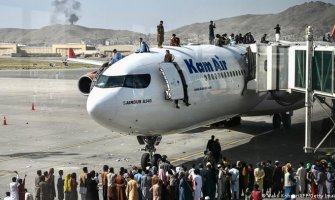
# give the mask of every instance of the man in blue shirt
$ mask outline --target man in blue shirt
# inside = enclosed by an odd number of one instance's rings
[[[139,49],[136,50],[136,53],[141,53],[150,52],[149,47],[143,40],[143,38],[140,38]]]
[[[109,65],[111,65],[122,59],[122,56],[120,52],[119,52],[115,49],[114,48],[113,53],[114,55],[112,59],[109,63]]]

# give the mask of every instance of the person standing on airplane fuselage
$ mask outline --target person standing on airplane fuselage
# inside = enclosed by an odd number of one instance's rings
[[[159,25],[157,27],[157,39],[158,47],[161,48],[162,48],[162,46],[164,39],[164,30],[163,21],[161,20]]]
[[[214,38],[215,40],[214,30],[216,28],[214,23],[213,25],[213,21],[210,21],[209,30],[209,43],[213,45],[214,45]]]

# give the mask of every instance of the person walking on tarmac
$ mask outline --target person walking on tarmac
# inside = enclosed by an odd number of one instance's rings
[[[162,46],[164,39],[164,30],[163,21],[161,20],[159,25],[157,27],[157,39],[158,47],[161,48],[162,48]]]
[[[213,148],[215,140],[214,141],[215,137],[216,136],[212,135],[210,140],[208,140],[207,145],[206,147],[207,151],[211,151],[212,153],[213,149]]]

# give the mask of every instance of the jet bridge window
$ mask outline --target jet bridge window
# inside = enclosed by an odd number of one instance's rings
[[[99,78],[97,82],[96,87],[103,88],[113,88],[118,87],[137,88],[145,88],[149,86],[151,80],[151,76],[148,74],[142,74],[138,75],[134,75],[114,76],[107,76],[103,75],[99,76]]]

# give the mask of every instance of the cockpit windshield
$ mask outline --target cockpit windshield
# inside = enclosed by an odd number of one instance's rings
[[[95,86],[101,88],[108,88],[123,87],[140,89],[141,88],[146,88],[150,85],[151,78],[150,74],[140,74],[138,75],[130,75],[116,76],[112,76],[100,75]]]

